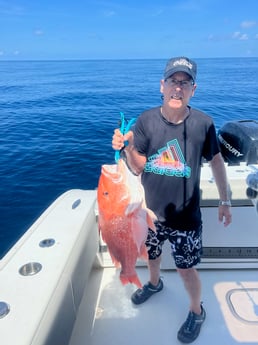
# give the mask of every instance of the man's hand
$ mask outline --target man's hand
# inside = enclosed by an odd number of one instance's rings
[[[219,221],[224,223],[225,228],[227,226],[232,222],[232,218],[231,207],[226,205],[219,205],[219,211],[218,209],[219,215]]]
[[[112,139],[112,148],[115,150],[120,150],[125,146],[125,142],[129,141],[129,144],[132,143],[133,139],[133,133],[132,131],[128,131],[124,136],[119,129],[115,129]]]

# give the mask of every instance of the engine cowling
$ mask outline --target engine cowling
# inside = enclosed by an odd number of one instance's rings
[[[236,121],[228,122],[222,127],[218,130],[218,140],[221,152],[224,159],[229,165],[238,165],[242,162],[246,162],[246,164],[258,164],[258,121],[252,120],[242,120]]]

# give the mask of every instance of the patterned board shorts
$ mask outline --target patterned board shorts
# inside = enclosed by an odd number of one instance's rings
[[[159,222],[155,222],[156,228],[156,232],[149,229],[148,235],[146,243],[149,259],[153,260],[160,256],[162,252],[162,246],[167,239],[171,243],[172,255],[174,259],[176,267],[184,269],[193,267],[201,261],[202,249],[202,226],[196,230],[183,231],[179,230],[172,229],[164,225]]]

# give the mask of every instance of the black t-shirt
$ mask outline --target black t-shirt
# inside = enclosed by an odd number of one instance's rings
[[[202,157],[209,161],[219,152],[215,127],[212,120],[209,116],[198,110],[190,108],[190,113],[183,123],[177,124],[173,124],[165,120],[161,114],[160,107],[155,107],[142,113],[139,117],[134,128],[134,144],[139,153],[147,156],[147,161],[142,176],[142,183],[144,187],[147,207],[151,209],[162,223],[175,229],[182,230],[193,230],[201,225],[200,198],[200,173]]]

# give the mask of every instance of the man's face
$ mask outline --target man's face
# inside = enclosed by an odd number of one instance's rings
[[[191,78],[187,73],[181,72],[177,72],[165,80],[161,80],[160,88],[160,92],[164,95],[164,104],[166,104],[170,107],[176,109],[182,108],[186,106],[189,102],[190,98],[194,95],[194,92],[196,88],[196,84],[194,84]]]

